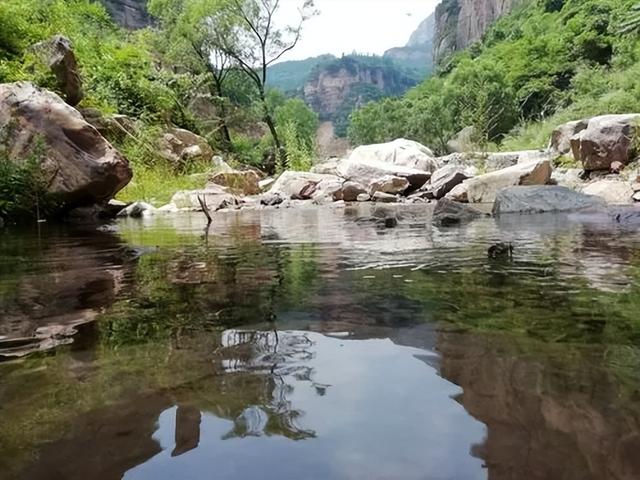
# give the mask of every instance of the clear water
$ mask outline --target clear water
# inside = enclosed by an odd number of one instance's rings
[[[100,232],[45,226],[39,231],[6,231],[0,234],[0,473],[1,479],[493,479],[640,479],[640,230],[626,229],[602,216],[533,216],[480,220],[462,228],[432,228],[429,207],[380,208],[364,205],[339,209],[330,207],[219,214],[207,233],[201,216],[165,217],[119,223]],[[487,248],[498,241],[514,242],[514,259],[488,259]],[[399,226],[388,230],[380,218],[397,214]]]

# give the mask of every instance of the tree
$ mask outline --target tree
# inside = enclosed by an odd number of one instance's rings
[[[286,162],[286,149],[278,134],[273,112],[267,100],[266,88],[268,67],[276,62],[297,45],[301,37],[303,24],[310,18],[317,14],[312,0],[304,0],[298,9],[299,19],[298,24],[281,27],[276,26],[276,17],[281,6],[281,0],[222,0],[221,6],[216,13],[209,18],[212,35],[210,40],[212,48],[221,52],[229,57],[237,68],[241,69],[254,84],[257,89],[262,109],[263,120],[267,124],[281,162]]]

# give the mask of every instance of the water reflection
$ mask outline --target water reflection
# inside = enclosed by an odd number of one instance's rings
[[[49,236],[46,249],[26,237],[3,237],[3,255],[0,263],[3,312],[21,312],[27,338],[57,315],[96,320],[77,330],[73,344],[15,362],[0,363],[0,469],[9,478],[32,479],[304,478],[535,479],[628,479],[640,477],[640,467],[633,453],[639,445],[640,425],[640,324],[640,235],[637,230],[621,230],[607,218],[540,216],[481,220],[461,228],[439,229],[430,226],[428,209],[403,209],[397,229],[381,228],[371,207],[220,214],[206,237],[200,217],[161,218],[121,224],[119,234]],[[492,261],[486,256],[487,245],[505,240],[516,244],[512,261]],[[23,299],[45,304],[47,314],[36,314]],[[0,327],[8,331],[7,315],[3,315]]]

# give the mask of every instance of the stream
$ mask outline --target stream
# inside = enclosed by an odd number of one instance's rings
[[[208,230],[200,213],[126,220],[98,229],[44,225],[38,229],[0,231],[0,478],[29,480],[374,479],[606,480],[640,478],[640,243],[640,229],[627,229],[603,215],[544,215],[485,218],[457,228],[432,227],[430,206],[381,206],[360,204],[341,208],[333,206],[218,213]],[[487,248],[498,242],[512,242],[514,258],[487,258]],[[397,217],[397,228],[386,228],[384,218]]]

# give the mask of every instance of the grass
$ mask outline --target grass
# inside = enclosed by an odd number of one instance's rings
[[[176,192],[182,190],[191,190],[203,188],[207,182],[207,174],[212,172],[211,165],[202,163],[192,166],[186,173],[178,173],[168,166],[155,165],[151,166],[139,164],[133,166],[133,180],[117,195],[117,199],[125,202],[129,202],[141,200],[152,204],[157,207],[167,204]]]

